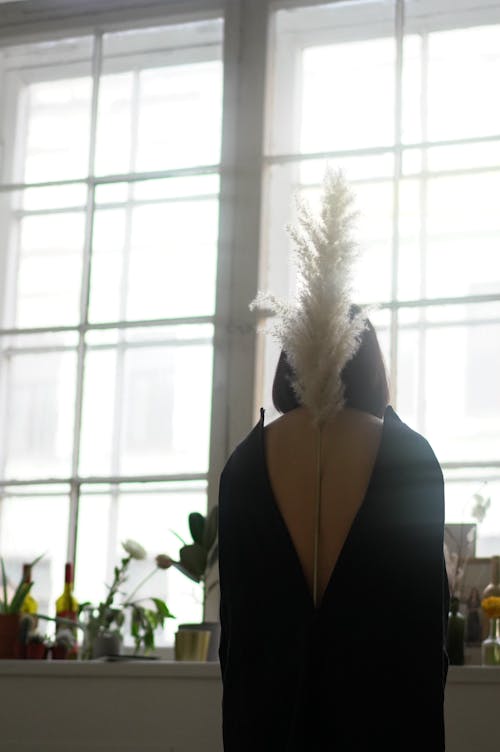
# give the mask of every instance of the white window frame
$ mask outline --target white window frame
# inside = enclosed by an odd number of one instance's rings
[[[111,0],[81,0],[72,4],[75,12],[51,13],[41,7],[37,17],[22,19],[22,10],[14,9],[10,24],[0,31],[0,45],[6,41],[10,44],[106,32],[218,15],[224,17],[224,82],[220,198],[216,309],[214,320],[214,353],[210,461],[208,476],[208,505],[210,509],[217,501],[219,475],[229,453],[254,424],[261,401],[262,347],[256,334],[256,317],[247,308],[261,284],[261,229],[266,220],[267,202],[264,174],[268,166],[281,160],[296,159],[292,143],[287,153],[268,154],[265,115],[272,94],[267,85],[269,49],[272,38],[271,21],[274,10],[325,4],[319,0],[186,0],[152,1],[138,10],[134,2]],[[397,342],[397,313],[403,307],[417,307],[423,304],[442,305],[451,303],[499,301],[500,295],[481,295],[447,299],[397,301],[393,299],[381,303],[390,311],[393,347],[390,362],[391,381],[396,382]],[[395,84],[397,92],[396,116],[401,107],[401,39],[398,38],[398,64]],[[396,26],[401,32],[403,20],[403,0],[396,0]],[[208,605],[208,619],[217,615],[217,601],[213,595]],[[487,470],[500,469],[500,462],[491,460],[483,463]],[[498,12],[498,3],[485,0],[483,7]],[[467,468],[467,463],[446,463],[446,469]],[[293,117],[293,103],[282,99],[281,103]],[[395,152],[400,154],[401,139],[396,138]],[[394,289],[397,268],[394,261],[392,276]],[[291,54],[296,46],[297,38],[290,40]],[[482,463],[474,462],[469,465],[477,469]],[[89,17],[88,10],[92,5],[94,13]],[[335,152],[323,156],[336,157]]]
[[[239,31],[242,14],[253,15],[255,4],[226,3],[210,2],[161,3],[161,14],[156,6],[154,14],[142,13],[139,20],[135,10],[131,19],[123,20],[124,13],[114,10],[113,18],[97,19],[94,24],[76,23],[76,19],[48,25],[42,32],[34,30],[33,25],[21,23],[7,41],[11,45],[92,34],[101,39],[104,33],[181,21],[190,21],[223,16],[226,30],[232,28],[228,36],[233,42],[224,45],[224,107],[223,123],[224,143],[220,164],[205,168],[204,172],[221,174],[221,198],[216,312],[214,316],[169,320],[158,322],[127,322],[127,326],[136,325],[195,323],[214,323],[214,387],[209,472],[201,475],[208,481],[208,510],[217,502],[219,474],[234,436],[244,433],[245,418],[252,412],[253,367],[243,367],[237,377],[239,384],[238,393],[233,403],[238,409],[233,412],[227,398],[230,379],[228,374],[232,348],[238,349],[238,372],[240,368],[240,338],[243,333],[246,359],[253,360],[253,326],[247,321],[243,325],[238,321],[234,322],[234,314],[228,292],[236,273],[230,269],[236,255],[234,206],[242,204],[235,191],[248,194],[248,190],[241,190],[234,177],[239,172],[245,172],[245,166],[235,166],[235,158],[240,152],[240,141],[246,137],[237,132],[235,109],[241,85],[241,72],[248,67],[240,64],[240,46]],[[78,488],[85,482],[98,480],[112,482],[115,478],[79,478],[77,472],[78,442],[75,442],[72,476],[69,480],[71,488],[71,511],[68,559],[72,560],[75,554],[76,518]],[[87,284],[82,293],[82,322],[88,298],[88,272],[92,206],[89,201],[85,250]],[[80,366],[77,387],[75,435],[79,436],[80,428],[83,373]],[[65,330],[66,326],[36,329],[2,329],[0,335]],[[188,168],[183,170],[166,170],[153,177],[188,175],[201,170]],[[167,480],[199,480],[199,474],[184,474],[159,478]],[[260,208],[256,176],[251,183],[254,194],[252,198],[255,209]],[[5,191],[25,188],[22,183],[2,183],[0,190]],[[218,607],[215,596],[207,607],[207,618],[213,617]],[[253,236],[250,257],[256,260],[258,253],[258,236]],[[98,49],[93,57],[93,74],[96,81],[100,63]],[[2,487],[24,486],[26,482],[7,479],[1,482]],[[97,91],[94,86],[92,116],[95,131]],[[83,329],[80,333],[79,360],[83,363]],[[89,190],[107,179],[93,178],[88,185]],[[256,165],[253,153],[247,153],[247,164]],[[151,175],[134,173],[135,181]],[[132,480],[159,480],[141,476]],[[247,111],[253,112],[252,103],[248,102]],[[90,328],[103,329],[106,325],[96,325]],[[100,5],[118,6],[111,1]],[[129,478],[119,477],[120,482],[126,482]],[[262,68],[262,87],[264,83],[264,68]],[[249,389],[245,390],[245,381],[249,381]],[[250,119],[245,116],[241,119],[246,123]],[[242,251],[242,256],[248,257],[247,251]],[[248,122],[248,132],[253,129]],[[233,340],[228,347],[228,337]],[[122,180],[128,176],[119,175]]]

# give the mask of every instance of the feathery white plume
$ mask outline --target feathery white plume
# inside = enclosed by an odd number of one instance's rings
[[[298,228],[287,228],[294,243],[298,278],[298,294],[292,305],[271,295],[260,292],[250,305],[250,309],[265,309],[274,313],[276,318],[270,331],[280,343],[296,376],[296,380],[292,385],[300,403],[309,409],[315,422],[321,424],[344,406],[344,389],[341,379],[341,371],[357,350],[362,332],[366,324],[366,314],[363,309],[350,316],[353,263],[358,253],[358,246],[352,234],[356,212],[352,209],[353,197],[341,173],[328,167],[324,178],[319,216],[315,218],[308,204],[302,199],[298,200]]]

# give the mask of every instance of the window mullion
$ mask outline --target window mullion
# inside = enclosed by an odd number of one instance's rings
[[[126,330],[122,328],[118,332],[119,344],[117,348],[117,353],[115,377],[115,390],[112,447],[112,461],[111,465],[113,474],[119,475],[122,437],[122,413],[124,382],[124,373],[126,346]],[[125,222],[124,243],[122,259],[120,287],[120,320],[125,321],[127,317],[127,306],[129,271],[131,244],[132,217],[133,185],[129,182],[125,212]],[[136,162],[137,140],[138,102],[138,91],[139,81],[138,72],[134,71],[132,102],[131,145],[129,168],[133,173]]]
[[[254,419],[254,401],[256,362],[256,326],[248,306],[257,291],[259,275],[262,175],[264,148],[264,110],[266,83],[266,61],[269,6],[268,0],[236,0],[226,4],[224,23],[224,86],[219,227],[212,403],[210,458],[208,482],[208,509],[217,504],[219,477],[231,446],[236,445],[249,429]],[[217,617],[217,595],[215,587],[208,599],[206,618]]]
[[[400,228],[399,216],[400,210],[400,183],[402,176],[402,118],[403,70],[404,19],[404,0],[396,0],[395,9],[395,37],[396,51],[395,82],[394,139],[395,143],[394,162],[393,207],[392,250],[391,293],[392,300],[396,300],[398,296],[398,284]],[[396,305],[391,312],[390,363],[391,401],[397,406],[398,349],[398,309]]]
[[[125,378],[125,361],[127,349],[126,330],[122,328],[118,330],[119,343],[116,352],[115,383],[112,434],[112,451],[111,462],[112,474],[119,477],[121,468],[120,458],[122,449],[123,427],[124,386]],[[131,245],[132,213],[132,206],[134,190],[134,184],[129,182],[127,190],[127,200],[125,210],[125,229],[121,271],[120,292],[120,320],[126,320],[127,312],[128,286]],[[119,485],[113,485],[110,494],[110,506],[108,520],[108,541],[107,574],[109,580],[113,570],[115,559],[115,549],[117,544],[119,511],[120,489]],[[134,70],[133,77],[130,160],[128,168],[132,175],[136,165],[138,139],[139,75],[138,71]]]
[[[423,148],[421,154],[422,175],[419,182],[419,197],[420,219],[419,235],[420,277],[420,297],[425,300],[427,292],[427,224],[428,189],[428,156],[427,149]],[[426,369],[427,309],[422,307],[419,312],[417,376],[417,430],[426,435],[426,421],[425,398],[426,387],[425,380]],[[421,114],[421,138],[424,143],[428,141],[428,70],[429,36],[427,32],[422,35],[421,54],[421,90],[420,94]]]
[[[7,238],[5,247],[6,265],[5,285],[3,289],[4,297],[4,308],[2,322],[6,319],[11,324],[15,324],[16,298],[17,280],[19,271],[20,249],[20,222],[16,218],[15,227],[12,239]],[[0,379],[0,383],[3,387],[0,393],[0,414],[1,424],[0,429],[3,436],[0,437],[0,477],[5,478],[6,460],[7,455],[6,448],[9,443],[9,436],[11,428],[11,422],[7,419],[8,411],[8,396],[11,392],[11,385],[13,361],[11,355],[5,352],[5,340],[3,336],[0,346],[4,378]],[[11,246],[9,250],[9,239]]]
[[[80,312],[80,320],[83,326],[79,329],[79,339],[77,353],[77,364],[74,424],[70,500],[69,527],[67,557],[68,561],[74,561],[75,557],[80,486],[77,480],[80,448],[85,359],[85,326],[88,322],[88,315],[90,284],[91,255],[93,224],[95,204],[95,186],[89,181],[87,192],[87,199],[84,242],[82,264]],[[102,63],[102,35],[96,35],[94,39],[92,65],[92,91],[89,146],[88,173],[91,177],[94,172],[99,86]]]

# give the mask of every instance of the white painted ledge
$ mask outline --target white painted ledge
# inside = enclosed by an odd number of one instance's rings
[[[1,752],[138,752],[222,752],[221,727],[221,709],[222,689],[218,662],[200,663],[163,660],[115,662],[95,661],[21,661],[0,661],[0,704]],[[500,706],[500,667],[450,666],[445,701],[447,752],[498,752],[498,714]]]
[[[167,678],[213,680],[220,681],[220,667],[218,662],[202,662],[134,659],[130,661],[108,661],[104,660],[88,661],[16,660],[0,660],[0,677],[15,676],[24,676],[60,678],[79,677],[88,678],[92,677],[127,678]],[[500,667],[472,666],[449,666],[448,684],[500,684]]]
[[[453,685],[458,684],[496,684],[500,685],[500,666],[449,666],[448,683]]]
[[[220,667],[218,662],[204,662],[149,660],[141,661],[136,659],[131,661],[110,661],[98,660],[94,661],[38,660],[0,660],[0,677],[28,677],[39,678],[43,677],[52,678],[82,678],[105,677],[110,678],[181,679],[220,680]]]

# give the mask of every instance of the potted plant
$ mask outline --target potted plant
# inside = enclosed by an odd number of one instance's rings
[[[46,659],[48,650],[47,642],[47,638],[36,632],[28,637],[26,648],[26,659]]]
[[[82,660],[120,653],[123,640],[122,630],[125,622],[127,612],[129,613],[130,633],[134,641],[134,654],[138,654],[141,649],[147,654],[155,649],[155,631],[164,625],[165,619],[174,617],[163,600],[155,597],[134,599],[135,595],[145,583],[157,570],[158,565],[144,578],[131,594],[118,603],[116,599],[122,594],[121,589],[128,578],[130,565],[133,560],[140,560],[146,558],[146,552],[141,545],[131,539],[122,543],[126,555],[121,560],[120,565],[114,568],[114,580],[108,588],[108,594],[105,600],[96,605],[85,603],[80,605],[80,614],[86,614],[84,644],[82,650]]]
[[[31,618],[22,614],[22,607],[25,599],[32,587],[33,582],[27,582],[22,578],[12,594],[9,596],[9,586],[3,558],[0,556],[0,561],[2,581],[2,589],[0,597],[0,659],[10,659],[22,657],[23,645],[20,639],[21,622],[23,618],[29,619]],[[32,568],[42,558],[43,553],[30,564]]]
[[[176,532],[172,531],[182,544],[179,553],[179,559],[175,560],[165,554],[161,554],[156,557],[158,567],[166,569],[172,566],[194,582],[201,584],[202,590],[203,617],[205,615],[208,594],[218,585],[218,578],[213,576],[213,571],[218,560],[218,508],[216,504],[206,516],[198,512],[191,512],[188,517],[188,523],[192,542],[187,542]],[[205,620],[197,624],[179,624],[179,630],[188,629],[210,630],[211,634],[207,657],[209,661],[218,659],[218,648],[220,632],[220,625],[218,621],[209,621]]]

